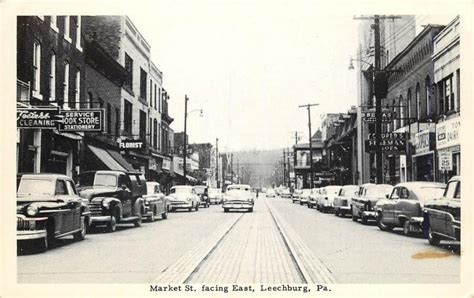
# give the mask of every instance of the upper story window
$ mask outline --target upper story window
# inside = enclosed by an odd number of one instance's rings
[[[33,96],[39,99],[42,99],[41,92],[41,81],[40,83],[41,77],[41,46],[39,42],[35,41],[33,45],[33,75],[32,90]]]
[[[141,68],[140,69],[140,97],[145,100],[146,100],[147,82],[147,75],[146,71]]]
[[[133,60],[129,55],[125,53],[125,61],[124,65],[125,69],[127,72],[127,76],[125,81],[125,85],[131,90],[133,90]]]
[[[415,91],[416,107],[415,106],[416,112],[416,116],[417,120],[420,120],[421,118],[421,106],[420,91],[420,87],[419,83],[417,83]]]
[[[53,30],[57,32],[59,31],[58,27],[57,26],[57,16],[50,16],[50,25]]]
[[[49,87],[50,85],[50,101],[54,101],[56,97],[56,84],[55,86],[56,78],[56,56],[54,52],[52,52],[50,62],[50,82]]]
[[[64,67],[64,71],[63,90],[63,100],[67,105],[68,107],[69,103],[69,63],[66,62]]]
[[[80,72],[79,69],[76,73],[75,86],[75,107],[76,109],[80,109]]]
[[[129,133],[131,133],[132,127],[132,103],[124,99],[124,115],[123,119],[124,127],[124,132]]]
[[[156,111],[157,109],[157,88],[158,90],[157,85],[156,83],[154,86],[154,100],[153,98],[154,102],[154,107]]]
[[[91,108],[93,105],[93,94],[90,92],[88,92],[87,97],[86,108]]]
[[[81,16],[77,16],[76,27],[76,39],[75,44],[76,42],[76,48],[82,51],[81,42]]]
[[[153,106],[153,84],[151,78],[149,81],[149,103],[152,108]]]
[[[70,16],[65,16],[64,19],[64,36],[65,40],[70,41],[68,42],[72,43],[72,41],[70,37]]]

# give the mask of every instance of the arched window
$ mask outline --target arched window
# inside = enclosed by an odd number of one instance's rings
[[[66,60],[64,67],[64,71],[63,90],[63,102],[67,105],[65,106],[70,106],[69,103],[69,64]]]
[[[420,91],[420,87],[419,83],[417,83],[415,93],[415,97],[416,103],[415,110],[416,118],[418,121],[421,117],[421,106]]]
[[[407,118],[411,118],[412,116],[412,100],[411,89],[408,89],[406,105],[407,107]],[[409,125],[411,122],[411,120],[409,119],[406,119],[408,122]]]
[[[158,146],[158,126],[157,119],[154,119],[153,129],[154,127],[153,134],[153,145],[156,149]]]
[[[54,52],[51,53],[50,66],[50,85],[49,83],[50,89],[50,101],[55,101],[56,97],[56,87],[55,83],[56,79],[56,56]]]
[[[74,89],[75,95],[75,107],[76,109],[80,109],[80,75],[81,73],[79,69],[76,73],[75,84],[75,91]]]
[[[33,45],[33,73],[32,92],[34,97],[41,99],[41,94],[40,96],[41,90],[40,91],[41,83],[40,85],[41,76],[41,46],[39,42],[35,41]]]
[[[403,99],[403,97],[401,94],[399,98],[399,103],[400,107],[399,108],[399,116],[398,114],[399,122],[399,126],[402,127],[405,125],[405,119],[402,119],[406,117],[406,112],[405,104],[406,104]]]
[[[425,91],[426,109],[426,115],[429,119],[431,116],[431,107],[430,107],[432,99],[432,94],[431,81],[429,76],[426,76],[425,83]]]

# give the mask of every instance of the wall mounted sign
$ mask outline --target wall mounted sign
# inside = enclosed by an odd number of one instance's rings
[[[55,129],[57,126],[57,122],[59,114],[59,108],[17,108],[17,128],[24,129]]]

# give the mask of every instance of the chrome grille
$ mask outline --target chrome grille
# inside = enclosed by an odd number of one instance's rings
[[[30,230],[30,221],[22,219],[22,218],[17,217],[17,230]]]
[[[101,202],[93,201],[94,202],[89,202],[89,209],[91,213],[92,216],[98,216],[102,215],[102,209]]]

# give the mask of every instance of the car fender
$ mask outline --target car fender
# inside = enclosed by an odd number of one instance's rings
[[[142,214],[143,216],[144,210],[144,201],[142,197],[139,197],[135,200],[134,205],[134,215]],[[139,211],[139,213],[136,212]]]

